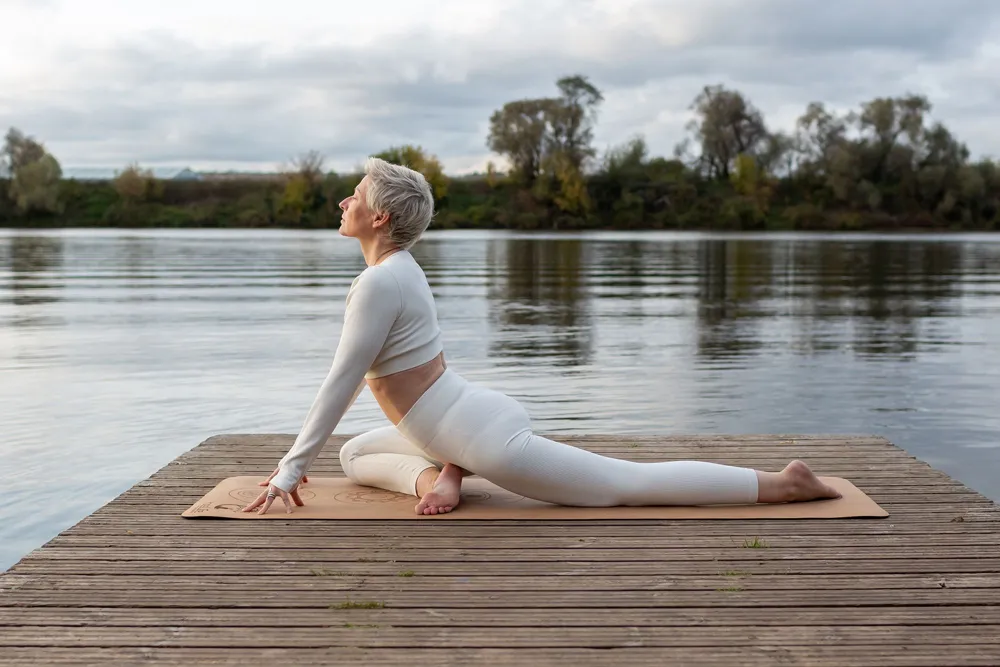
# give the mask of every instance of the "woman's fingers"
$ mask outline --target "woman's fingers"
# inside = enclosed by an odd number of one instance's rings
[[[266,513],[272,504],[276,496],[269,488],[268,493],[267,491],[264,503],[258,511],[258,514],[262,515]]]
[[[264,503],[257,512],[261,515],[266,513],[273,503],[276,497],[280,497],[285,507],[287,513],[292,513],[292,507],[288,492],[271,485],[268,490],[264,495]]]
[[[290,493],[280,489],[272,485],[268,485],[268,489],[261,492],[254,501],[242,509],[243,512],[249,512],[259,507],[257,513],[262,515],[266,513],[273,503],[276,497],[280,497],[286,509],[286,513],[292,513],[292,503],[299,506],[305,506],[298,492],[297,484]]]
[[[258,483],[258,486],[268,486],[273,478],[276,476],[280,469],[280,465],[271,473],[265,481]]]
[[[243,508],[242,512],[247,512],[251,511],[261,505],[265,500],[267,495],[267,491],[262,491],[259,495],[252,503]]]

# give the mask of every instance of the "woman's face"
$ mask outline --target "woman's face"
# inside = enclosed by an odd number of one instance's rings
[[[340,229],[340,233],[344,236],[359,238],[363,238],[374,233],[373,222],[374,217],[366,202],[366,194],[370,179],[366,175],[355,189],[354,193],[340,202],[339,206],[343,211]]]

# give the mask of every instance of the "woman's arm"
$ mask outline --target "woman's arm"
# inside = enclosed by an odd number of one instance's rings
[[[303,426],[291,449],[279,463],[279,470],[270,483],[287,493],[300,481],[345,413],[364,387],[364,377],[384,345],[392,325],[402,309],[401,292],[395,278],[387,269],[375,266],[369,268],[356,278],[348,294],[342,334],[330,369],[307,415]]]

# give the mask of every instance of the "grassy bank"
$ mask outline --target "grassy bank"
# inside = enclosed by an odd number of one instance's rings
[[[765,207],[726,184],[701,178],[678,164],[664,161],[659,171],[651,169],[624,184],[600,173],[587,180],[593,207],[584,214],[562,212],[538,196],[508,181],[492,182],[487,176],[447,180],[446,194],[437,201],[438,212],[433,227],[439,229],[581,230],[586,229],[803,230],[1000,230],[997,202],[986,202],[976,209],[925,210],[913,205],[893,211],[849,208],[802,192],[803,184],[789,178],[775,182]],[[341,214],[336,204],[350,193],[361,175],[328,175],[318,182],[305,205],[289,205],[286,180],[159,181],[159,195],[152,201],[127,201],[118,194],[112,182],[60,181],[60,211],[23,214],[0,204],[0,226],[38,227],[307,228],[336,228]]]

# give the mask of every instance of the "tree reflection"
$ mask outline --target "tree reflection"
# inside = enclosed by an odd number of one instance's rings
[[[716,358],[746,355],[759,350],[764,344],[760,335],[761,317],[764,302],[773,298],[775,288],[773,244],[741,240],[725,240],[711,239],[697,242],[694,249],[698,273],[696,319],[698,354],[710,358]]]
[[[16,234],[8,237],[8,250],[5,264],[10,276],[11,303],[15,305],[28,305],[55,302],[62,298],[57,291],[63,287],[62,279],[57,273],[63,262],[63,239],[57,236],[26,235]]]
[[[553,240],[549,239],[509,238],[490,240],[487,257],[491,278],[488,293],[492,337],[489,352],[497,357],[522,359],[545,358],[559,365],[577,365],[589,362],[593,353],[592,322],[584,268],[586,241],[579,239]]]
[[[963,247],[960,243],[875,239],[856,242],[821,240],[715,240],[699,242],[697,249],[699,282],[697,316],[698,354],[709,359],[747,355],[768,347],[788,345],[801,354],[849,348],[858,354],[913,355],[928,338],[947,337],[947,332],[927,331],[938,319],[958,315]]]

